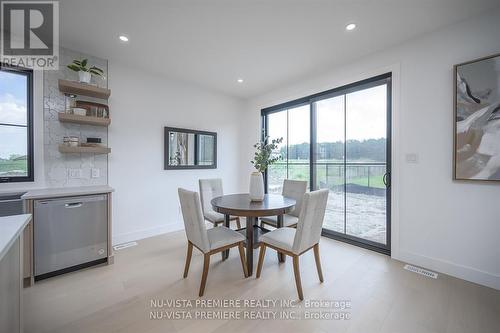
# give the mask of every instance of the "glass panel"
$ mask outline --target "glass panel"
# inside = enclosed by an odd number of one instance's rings
[[[3,71],[0,71],[0,123],[5,124],[23,125],[27,127],[27,76]]]
[[[267,183],[268,189],[268,193],[274,193],[281,194],[282,188],[283,180],[287,178],[287,111],[280,111],[282,112],[273,113],[267,116],[268,134],[270,140],[282,137],[283,141],[279,146],[279,152],[282,157],[280,161],[268,168]]]
[[[214,135],[209,135],[199,134],[198,137],[198,165],[213,165],[215,161],[214,156],[215,151],[214,142]]]
[[[344,135],[344,95],[319,101],[314,104],[316,111],[316,160],[314,164],[316,175],[316,189],[329,188],[330,191],[325,215],[324,228],[332,230],[337,232],[344,233]]]
[[[0,177],[27,177],[28,162],[27,153],[27,127],[10,126],[0,125]]]
[[[283,180],[287,178],[287,169],[286,162],[280,162],[273,165],[268,168],[268,193],[273,194],[281,194],[282,190]]]
[[[299,106],[288,110],[288,179],[301,180],[308,181],[308,189],[310,184],[310,105]]]
[[[194,144],[194,139],[195,135],[191,133],[177,132],[169,132],[169,165],[174,166],[179,166],[194,165],[194,153],[195,149]]]
[[[346,233],[361,238],[379,243],[386,244],[386,188],[383,182],[383,177],[386,171],[387,117],[387,85],[378,86],[354,92],[346,95]]]

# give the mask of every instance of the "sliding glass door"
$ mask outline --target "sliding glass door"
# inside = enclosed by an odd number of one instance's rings
[[[377,86],[359,90],[345,95],[346,111],[346,156],[345,160],[346,170],[345,182],[346,186],[345,194],[346,200],[345,234],[385,245],[387,244],[387,188],[384,182],[384,176],[387,172],[387,83]]]
[[[267,134],[272,138],[281,137],[285,138],[279,152],[283,158],[281,162],[271,167],[267,174],[267,189],[269,193],[280,193],[283,179],[306,179],[311,190],[328,188],[330,192],[324,224],[324,234],[331,237],[360,245],[386,253],[390,253],[390,162],[391,76],[388,74],[263,110],[263,123]]]

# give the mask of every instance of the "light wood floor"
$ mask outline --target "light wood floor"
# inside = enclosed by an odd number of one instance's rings
[[[403,270],[403,264],[383,255],[324,238],[320,244],[325,283],[319,284],[312,251],[300,257],[304,299],[351,300],[351,320],[150,320],[151,299],[197,299],[203,258],[199,251],[194,251],[188,279],[182,279],[186,248],[186,239],[182,231],[138,241],[138,246],[115,252],[115,265],[93,268],[42,281],[24,291],[25,332],[204,332],[449,332],[500,332],[500,292],[441,274],[436,280]],[[261,278],[257,281],[254,276],[244,279],[237,251],[232,250],[227,261],[221,262],[219,254],[212,257],[204,299],[297,299],[291,261],[288,257],[286,264],[278,264],[275,252],[268,249]],[[305,314],[305,309],[282,309]]]

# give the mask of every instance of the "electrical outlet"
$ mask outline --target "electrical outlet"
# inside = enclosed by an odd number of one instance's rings
[[[405,157],[406,157],[406,161],[407,163],[411,163],[415,164],[418,163],[419,159],[419,158],[418,154],[414,153],[407,153]]]
[[[68,169],[68,177],[71,179],[77,179],[82,178],[82,170],[80,169]]]
[[[96,168],[92,168],[91,171],[91,177],[94,178],[99,178],[100,176],[100,169]]]

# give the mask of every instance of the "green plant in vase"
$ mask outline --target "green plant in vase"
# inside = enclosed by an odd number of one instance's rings
[[[104,71],[101,69],[95,66],[88,67],[88,59],[76,60],[76,59],[70,64],[66,67],[76,72],[79,74],[79,81],[83,83],[90,83],[91,77],[92,75],[104,78]]]
[[[269,143],[269,138],[267,135],[263,141],[254,144],[255,151],[254,158],[251,162],[257,171],[252,173],[250,179],[250,186],[249,193],[251,201],[262,201],[264,197],[264,189],[263,174],[269,166],[282,159],[282,155],[275,153],[283,139],[281,138],[272,139]]]

